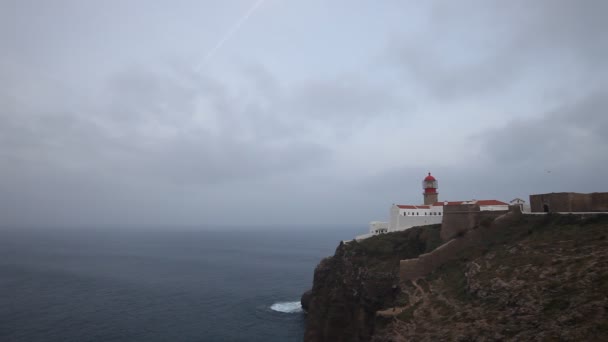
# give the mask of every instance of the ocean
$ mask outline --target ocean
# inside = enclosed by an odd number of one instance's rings
[[[305,315],[299,305],[300,295],[312,286],[314,268],[323,257],[332,255],[340,240],[350,238],[367,230],[362,226],[295,227],[208,229],[65,229],[0,229],[0,341],[105,341],[302,341],[305,327]]]

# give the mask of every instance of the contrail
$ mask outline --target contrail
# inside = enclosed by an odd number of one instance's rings
[[[257,0],[249,9],[235,24],[231,29],[227,31],[210,51],[206,54],[202,60],[198,65],[195,70],[199,72],[209,59],[214,56],[217,52],[225,43],[228,40],[234,35],[256,10],[257,8],[265,2],[265,0]]]

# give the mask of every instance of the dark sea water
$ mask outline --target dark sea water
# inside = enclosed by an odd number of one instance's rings
[[[299,307],[300,294],[311,287],[314,268],[321,258],[332,255],[340,240],[350,238],[365,231],[365,227],[278,227],[271,229],[192,230],[180,229],[4,229],[0,230],[0,341],[302,341],[306,316]]]

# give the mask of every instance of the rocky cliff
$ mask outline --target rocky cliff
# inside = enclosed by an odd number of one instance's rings
[[[400,293],[398,271],[400,259],[411,258],[432,250],[440,244],[438,225],[423,228],[417,227],[401,232],[374,237],[359,243],[355,241],[339,245],[334,256],[322,260],[315,270],[312,292],[303,295],[303,306],[308,307],[306,341],[329,341],[333,342],[348,341],[370,341],[375,331],[376,312],[393,304]]]
[[[418,227],[402,232],[388,234],[338,246],[334,256],[325,259],[316,267],[312,291],[307,295],[308,317],[305,341],[562,341],[608,341],[608,215],[589,217],[551,215],[547,216],[524,216],[506,226],[476,228],[479,243],[463,251],[427,275],[415,280],[400,281],[398,276],[399,260],[415,258],[440,246],[439,226]]]

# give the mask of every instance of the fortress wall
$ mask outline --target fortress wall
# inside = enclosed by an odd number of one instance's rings
[[[483,242],[483,236],[489,232],[485,228],[481,228],[476,230],[470,230],[463,236],[452,239],[431,252],[421,255],[417,258],[404,260],[400,260],[400,269],[399,271],[400,281],[415,280],[424,277],[432,272],[445,263],[458,257],[462,251],[475,246]],[[495,218],[488,229],[493,230],[504,229],[508,229],[521,219],[523,214],[519,205],[511,206],[509,211]],[[542,220],[542,216],[528,214],[527,219]],[[589,213],[577,214],[582,218],[587,217],[591,217],[599,214]]]
[[[530,195],[530,201],[532,212],[543,212],[545,203],[549,208],[549,212],[581,212],[604,211],[608,211],[608,193],[604,192],[599,192],[587,194],[579,193],[570,193],[565,192],[561,193],[554,193]]]
[[[477,220],[479,224],[480,225],[484,225],[487,223],[485,222],[490,223],[492,222],[499,217],[503,216],[503,215],[513,210],[509,206],[509,210],[503,210],[497,211],[499,210],[491,211],[482,211],[478,213],[477,212],[478,217]],[[519,207],[517,209],[519,213],[520,212]]]
[[[530,200],[532,212],[544,212],[544,205],[546,204],[549,208],[550,212],[571,212],[570,199],[570,193],[562,193],[554,193],[544,194],[530,195]]]
[[[598,192],[590,194],[591,200],[591,211],[604,211],[608,212],[608,192]]]
[[[414,280],[426,276],[445,263],[459,257],[459,252],[472,247],[480,243],[483,235],[481,230],[468,230],[466,234],[460,237],[454,238],[429,253],[423,254],[418,257],[413,259],[401,260],[399,273],[401,281]],[[487,218],[493,220],[488,229],[508,229],[508,227],[519,220],[522,215],[520,205],[509,206],[510,211],[492,212],[472,212],[467,214],[475,216],[480,220]],[[456,216],[456,222],[462,218],[462,216]],[[461,223],[467,223],[465,218]],[[462,214],[457,212],[453,212],[453,214]]]
[[[592,198],[591,194],[574,193],[570,193],[570,208],[569,212],[582,212],[591,211],[591,204]]]
[[[530,195],[529,197],[529,201],[531,209],[531,212],[543,212],[542,198],[541,195]]]
[[[442,241],[447,241],[477,226],[479,218],[478,214],[480,210],[479,206],[474,204],[465,204],[461,205],[454,205],[444,206],[443,211],[443,220],[440,234]]]
[[[459,252],[475,244],[477,240],[474,235],[467,235],[463,237],[450,240],[430,253],[423,254],[414,259],[401,260],[399,273],[400,281],[414,280],[426,276],[445,263],[457,257]]]

